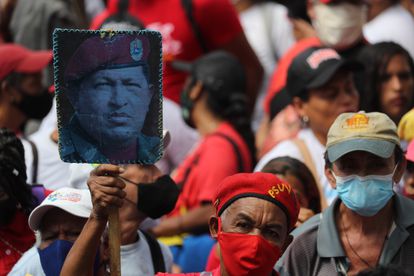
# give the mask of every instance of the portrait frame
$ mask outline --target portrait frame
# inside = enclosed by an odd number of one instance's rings
[[[109,164],[155,164],[163,155],[162,122],[162,41],[160,32],[148,30],[130,31],[55,29],[53,35],[54,75],[59,139],[58,144],[60,158],[65,162],[74,163]]]

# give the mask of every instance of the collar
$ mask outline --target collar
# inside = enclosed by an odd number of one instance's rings
[[[346,257],[346,256],[339,238],[335,222],[335,215],[339,207],[341,200],[337,197],[334,202],[323,212],[317,235],[317,250],[320,257]],[[401,233],[408,232],[404,229],[414,225],[414,216],[411,215],[414,213],[414,201],[396,193],[393,198],[394,202],[394,220],[396,228],[393,232],[397,231]],[[404,242],[403,235],[397,235],[400,243]],[[390,236],[397,236],[391,233]]]
[[[335,215],[336,211],[339,207],[341,200],[337,197],[332,204],[323,212],[317,235],[317,252],[320,257],[347,257],[343,249],[339,238],[338,233],[335,222]]]

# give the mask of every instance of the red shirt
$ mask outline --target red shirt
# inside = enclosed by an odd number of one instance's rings
[[[182,191],[176,205],[176,209],[172,212],[174,214],[182,208],[189,210],[199,206],[203,202],[213,202],[217,185],[226,177],[238,173],[239,164],[235,150],[231,143],[223,137],[216,133],[221,133],[232,139],[238,147],[242,160],[244,171],[248,172],[252,170],[252,162],[249,150],[247,145],[242,138],[233,128],[229,123],[221,123],[214,134],[206,135],[197,147],[184,161],[177,169],[177,173],[174,179],[179,185],[183,185]]]
[[[179,104],[179,98],[186,76],[186,74],[173,69],[169,62],[173,60],[180,60],[191,61],[204,54],[196,37],[180,0],[146,0],[144,1],[130,1],[129,13],[137,17],[144,24],[147,29],[152,29],[161,32],[163,39],[162,43],[163,51],[163,95]],[[214,50],[220,48],[231,41],[243,31],[239,21],[237,13],[231,3],[227,0],[214,1],[208,0],[193,0],[193,15],[208,49]],[[119,0],[109,0],[107,9],[93,20],[91,27],[93,30],[99,28],[106,18],[110,15],[116,13]]]
[[[12,222],[6,227],[0,227],[0,276],[6,276],[10,271],[14,265],[20,258],[25,251],[32,247],[35,242],[35,237],[33,231],[29,228],[28,223],[28,217],[20,211],[17,211]]]

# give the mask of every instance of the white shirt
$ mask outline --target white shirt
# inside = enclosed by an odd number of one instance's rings
[[[414,18],[404,7],[399,4],[395,4],[382,12],[369,22],[364,25],[363,32],[366,39],[371,43],[376,43],[386,41],[392,41],[399,44],[409,52],[412,58],[414,58]]]
[[[300,131],[298,134],[297,138],[303,140],[309,151],[314,165],[315,165],[316,170],[319,177],[319,183],[321,183],[323,191],[329,205],[334,199],[337,195],[336,190],[332,189],[325,175],[324,171],[325,163],[324,158],[324,154],[326,149],[324,145],[322,145],[311,130],[308,128]],[[292,140],[287,140],[281,142],[278,144],[261,158],[255,168],[255,171],[261,171],[266,164],[274,158],[279,157],[288,156],[299,160],[303,162],[305,161],[299,149],[296,145]]]
[[[256,101],[255,112],[253,118],[253,130],[257,129],[259,123],[263,115],[263,108],[262,104],[264,99],[269,80],[276,66],[278,61],[294,43],[295,39],[293,33],[293,29],[287,15],[287,9],[282,5],[276,3],[266,2],[264,3],[256,4],[245,10],[239,14],[240,21],[248,41],[258,58],[264,70],[264,75],[263,82]]]
[[[28,137],[36,146],[38,154],[37,183],[43,184],[48,189],[55,190],[69,185],[68,178],[69,180],[69,163],[66,163],[61,160],[59,155],[58,144],[51,139],[51,135],[55,128],[57,128],[56,105],[56,101],[54,100],[50,113],[43,119],[38,131]],[[28,179],[27,183],[33,183],[32,175],[33,173],[33,158],[32,147],[26,140],[22,139],[22,143],[25,151],[25,156],[26,170]]]
[[[153,276],[154,274],[153,266],[150,249],[144,235],[138,230],[139,240],[133,244],[122,246],[120,251],[121,257],[121,272],[122,276],[134,276],[138,275],[143,276]],[[7,276],[46,276],[42,268],[37,247],[33,247],[26,252],[24,254],[14,266],[12,270]],[[159,242],[167,270],[167,272],[171,272],[172,264],[172,255],[168,247],[160,243]]]

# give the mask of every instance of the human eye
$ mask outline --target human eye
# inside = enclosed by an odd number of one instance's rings
[[[124,80],[123,83],[124,86],[131,88],[135,88],[139,89],[143,87],[142,86],[140,82],[133,80]]]
[[[94,88],[97,89],[104,89],[109,88],[113,85],[112,84],[110,81],[106,80],[101,80],[97,81],[94,85]]]
[[[240,230],[242,231],[240,232],[249,232],[253,227],[253,225],[249,222],[245,220],[240,220],[242,221],[238,221],[235,226]]]
[[[268,240],[272,241],[276,243],[280,240],[280,232],[278,230],[274,229],[265,229],[263,233],[263,236]]]

